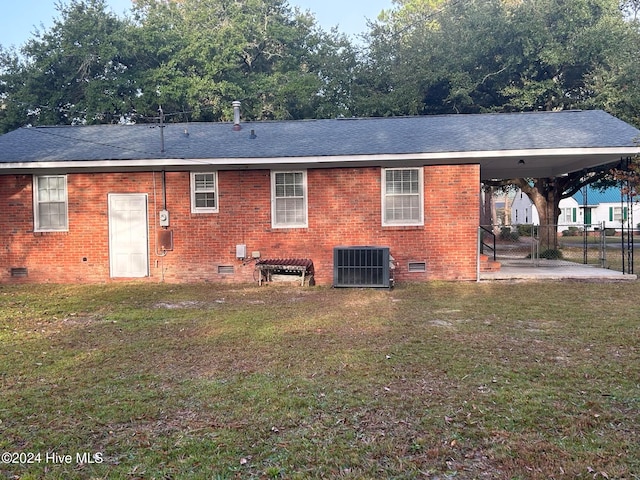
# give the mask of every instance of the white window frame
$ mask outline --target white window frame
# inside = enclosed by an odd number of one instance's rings
[[[33,175],[33,208],[34,232],[61,232],[69,230],[68,199],[67,176],[58,174],[54,175]],[[45,201],[40,198],[40,182],[49,178],[63,179],[64,196],[64,200],[60,201]],[[50,225],[43,225],[41,218],[41,205],[51,203],[64,204],[64,225],[53,227]]]
[[[622,223],[626,221],[625,215],[624,215],[626,207],[624,208],[620,206],[614,206],[616,207],[611,207],[613,208],[612,221],[620,223]]]
[[[577,223],[577,216],[576,216],[576,220],[574,220],[574,215],[576,215],[575,209],[574,207],[570,207],[566,208],[562,208],[561,210],[562,222],[560,223],[567,224],[573,224]]]
[[[219,213],[218,183],[218,171],[208,171],[206,172],[190,172],[190,179],[191,203],[191,213]],[[213,193],[214,195],[215,207],[198,207],[196,204],[196,193]],[[196,189],[196,175],[213,175],[213,187],[211,188]]]
[[[271,208],[272,228],[308,228],[308,201],[307,178],[307,174],[306,170],[285,170],[281,171],[271,171]],[[302,183],[303,191],[301,196],[287,196],[277,197],[276,186],[276,182],[277,176],[282,174],[302,174]],[[278,222],[277,219],[278,204],[288,199],[301,199],[303,203],[304,217],[304,221],[292,222]]]
[[[401,168],[383,168],[381,171],[381,186],[382,226],[420,226],[424,225],[424,181],[423,168],[419,167],[411,167]],[[418,201],[419,213],[418,218],[414,219],[392,220],[387,219],[387,204],[388,200],[400,196],[414,196],[418,197]],[[418,192],[405,194],[387,193],[387,184],[386,177],[389,171],[418,171]]]

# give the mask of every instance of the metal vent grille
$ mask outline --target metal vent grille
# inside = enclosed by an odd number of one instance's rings
[[[222,274],[227,275],[234,274],[234,266],[220,265],[217,268],[218,274]]]
[[[15,267],[10,270],[11,277],[17,277],[19,278],[28,276],[28,269],[25,267]]]
[[[390,267],[390,256],[388,247],[384,247],[355,246],[353,247],[334,247],[334,287],[368,287],[391,288]]]
[[[408,264],[408,271],[411,272],[426,272],[426,262],[422,261],[410,261]]]

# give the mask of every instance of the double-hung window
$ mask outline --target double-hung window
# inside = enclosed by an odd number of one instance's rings
[[[628,211],[627,207],[609,207],[609,221],[619,222],[623,222],[627,221]]]
[[[34,231],[42,232],[51,231],[68,231],[68,209],[67,186],[67,179],[66,175],[44,175],[42,176],[34,176]]]
[[[191,209],[192,213],[218,213],[218,200],[217,177],[216,172],[191,172]]]
[[[562,210],[561,208],[561,213],[562,223],[576,223],[577,219],[577,209],[575,208],[563,208]]]
[[[307,213],[307,182],[306,171],[286,171],[281,172],[271,172],[272,212],[272,226],[275,228],[305,228],[308,226]]]
[[[382,226],[400,226],[423,225],[424,221],[423,172],[422,168],[391,168],[382,170]]]

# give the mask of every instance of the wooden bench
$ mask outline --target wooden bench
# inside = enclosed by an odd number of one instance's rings
[[[296,275],[301,277],[301,287],[307,281],[309,285],[313,285],[313,277],[314,273],[312,260],[308,259],[265,259],[256,261],[256,268],[259,272],[259,285],[262,285],[263,281],[271,281],[274,274]]]

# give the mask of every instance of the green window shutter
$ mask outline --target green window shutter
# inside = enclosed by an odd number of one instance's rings
[[[577,220],[577,210],[578,209],[574,208],[572,210],[572,221],[575,223]]]
[[[613,207],[609,207],[609,221],[613,221]]]
[[[628,211],[628,207],[624,207],[623,210],[623,221],[627,221]]]

